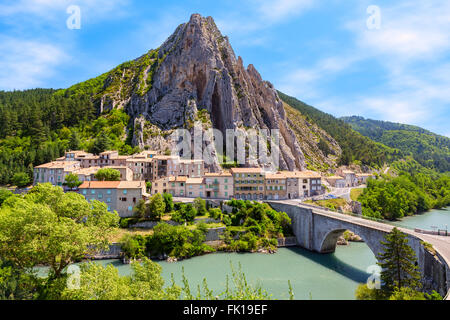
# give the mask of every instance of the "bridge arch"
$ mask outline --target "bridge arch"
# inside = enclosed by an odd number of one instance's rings
[[[329,219],[325,217],[317,216],[315,218],[315,231],[316,237],[314,237],[314,250],[320,253],[333,253],[336,249],[338,238],[347,230],[348,230],[361,237],[363,241],[369,248],[377,259],[378,260],[377,256],[382,250],[382,246],[380,242],[385,240],[384,236],[386,233],[382,231],[360,225]]]

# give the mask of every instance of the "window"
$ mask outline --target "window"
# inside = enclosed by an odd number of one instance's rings
[[[127,194],[127,190],[125,190],[127,189],[123,190],[123,194],[127,195],[125,194]]]
[[[128,211],[132,211],[133,207],[132,209],[132,206],[128,206]]]
[[[128,201],[127,200],[127,199],[128,198],[124,197],[120,199],[124,202]]]
[[[226,177],[224,180],[225,183],[228,183],[228,179]]]
[[[102,193],[98,193],[98,195],[97,195],[99,199],[103,198],[103,197]]]
[[[87,193],[87,190],[83,190],[82,193],[84,195],[88,194]]]
[[[228,190],[228,185],[225,185],[224,189],[227,190]]]
[[[225,192],[225,197],[228,197],[228,192]]]
[[[111,194],[111,190],[109,188],[107,191],[107,194]]]
[[[111,198],[107,198],[106,201],[108,203],[112,202],[111,201]]]
[[[91,194],[95,194],[95,190],[91,190]]]

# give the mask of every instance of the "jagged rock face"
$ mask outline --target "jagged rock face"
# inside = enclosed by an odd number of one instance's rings
[[[133,93],[126,111],[136,118],[141,114],[150,122],[163,130],[186,127],[187,114],[193,113],[191,109],[193,105],[199,110],[206,109],[210,114],[213,127],[222,131],[239,128],[246,129],[280,129],[280,169],[292,170],[305,168],[305,158],[295,135],[287,123],[283,104],[272,84],[263,80],[253,65],[244,68],[242,59],[236,57],[227,37],[223,37],[211,17],[204,18],[195,13],[188,23],[180,25],[172,36],[160,47],[158,58],[162,61],[154,75],[151,89],[143,96]],[[139,133],[134,142],[142,146],[148,144]]]

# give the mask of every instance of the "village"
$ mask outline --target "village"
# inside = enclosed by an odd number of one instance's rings
[[[270,200],[303,199],[326,194],[328,189],[350,188],[365,184],[371,174],[358,174],[349,170],[338,170],[334,176],[325,176],[318,172],[308,170],[304,171],[289,171],[267,172],[261,168],[232,168],[218,172],[208,172],[203,160],[183,160],[179,156],[161,155],[154,151],[144,151],[137,154],[127,156],[119,155],[118,151],[104,151],[97,156],[83,151],[67,151],[64,156],[49,163],[34,167],[34,185],[41,183],[48,183],[65,188],[66,177],[71,174],[77,176],[81,184],[76,190],[88,200],[98,200],[107,204],[110,211],[117,211],[121,217],[128,217],[133,216],[133,209],[140,200],[146,200],[156,193],[168,193],[177,198],[196,198],[224,200],[234,199],[253,200]],[[106,168],[116,170],[120,173],[120,181],[97,181],[96,173],[100,170]]]

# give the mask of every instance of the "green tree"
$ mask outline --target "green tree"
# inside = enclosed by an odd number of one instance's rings
[[[165,203],[163,197],[158,193],[153,196],[152,196],[148,205],[147,204],[146,213],[146,218],[150,219],[152,221],[159,221],[164,214],[165,212]]]
[[[173,211],[174,209],[173,197],[172,194],[168,193],[164,193],[163,195],[165,206],[165,213],[169,213]]]
[[[82,183],[82,181],[80,181],[78,175],[71,173],[65,177],[65,182],[62,184],[64,185],[71,189],[79,187]]]
[[[141,199],[134,208],[134,211],[137,217],[141,218],[145,218],[146,214],[147,206],[145,200]]]
[[[403,233],[396,228],[394,228],[390,233],[385,236],[386,241],[380,242],[383,246],[383,252],[378,257],[380,263],[378,263],[382,269],[381,278],[383,282],[383,290],[390,294],[396,289],[408,288],[415,290],[421,288],[420,278],[421,280],[420,272],[418,269],[416,256],[414,251],[408,244],[407,235]]]
[[[122,251],[128,259],[129,258],[134,259],[138,259],[144,257],[145,251],[145,238],[139,235],[135,236],[128,234],[122,238],[120,243]]]
[[[0,188],[0,206],[2,205],[5,200],[14,195],[13,194],[11,191],[10,191],[6,189],[2,188]]]
[[[119,219],[117,213],[108,212],[106,204],[98,201],[87,202],[82,195],[70,192],[65,194],[62,189],[48,184],[39,184],[23,197],[10,197],[3,204],[0,210],[0,256],[11,263],[16,269],[26,272],[38,265],[50,266],[49,281],[62,277],[64,269],[70,264],[78,261],[84,258],[86,254],[94,254],[98,249],[106,248],[109,242],[109,237],[116,229]]]
[[[70,137],[69,144],[69,148],[72,150],[79,150],[81,145],[81,141],[78,132],[74,130],[72,130]]]
[[[131,276],[120,276],[117,268],[111,265],[104,267],[95,263],[88,263],[81,266],[80,288],[75,290],[66,289],[62,294],[63,299],[80,300],[168,300],[179,299],[181,291],[173,282],[171,286],[164,288],[164,281],[161,275],[162,267],[146,258],[144,258],[142,263],[136,262],[131,264],[132,272]]]
[[[104,130],[100,132],[100,133],[95,140],[90,151],[95,154],[99,154],[109,149],[112,145],[111,139],[110,139],[107,134]]]
[[[14,174],[12,180],[13,184],[20,188],[22,188],[28,186],[31,182],[29,175],[24,172],[19,172]]]
[[[196,210],[198,215],[200,216],[204,216],[207,215],[208,212],[206,206],[206,201],[203,199],[199,197],[194,200],[194,204],[193,205]]]
[[[121,176],[120,171],[110,168],[102,168],[104,169],[99,169],[95,175],[95,178],[99,181],[120,181]]]

